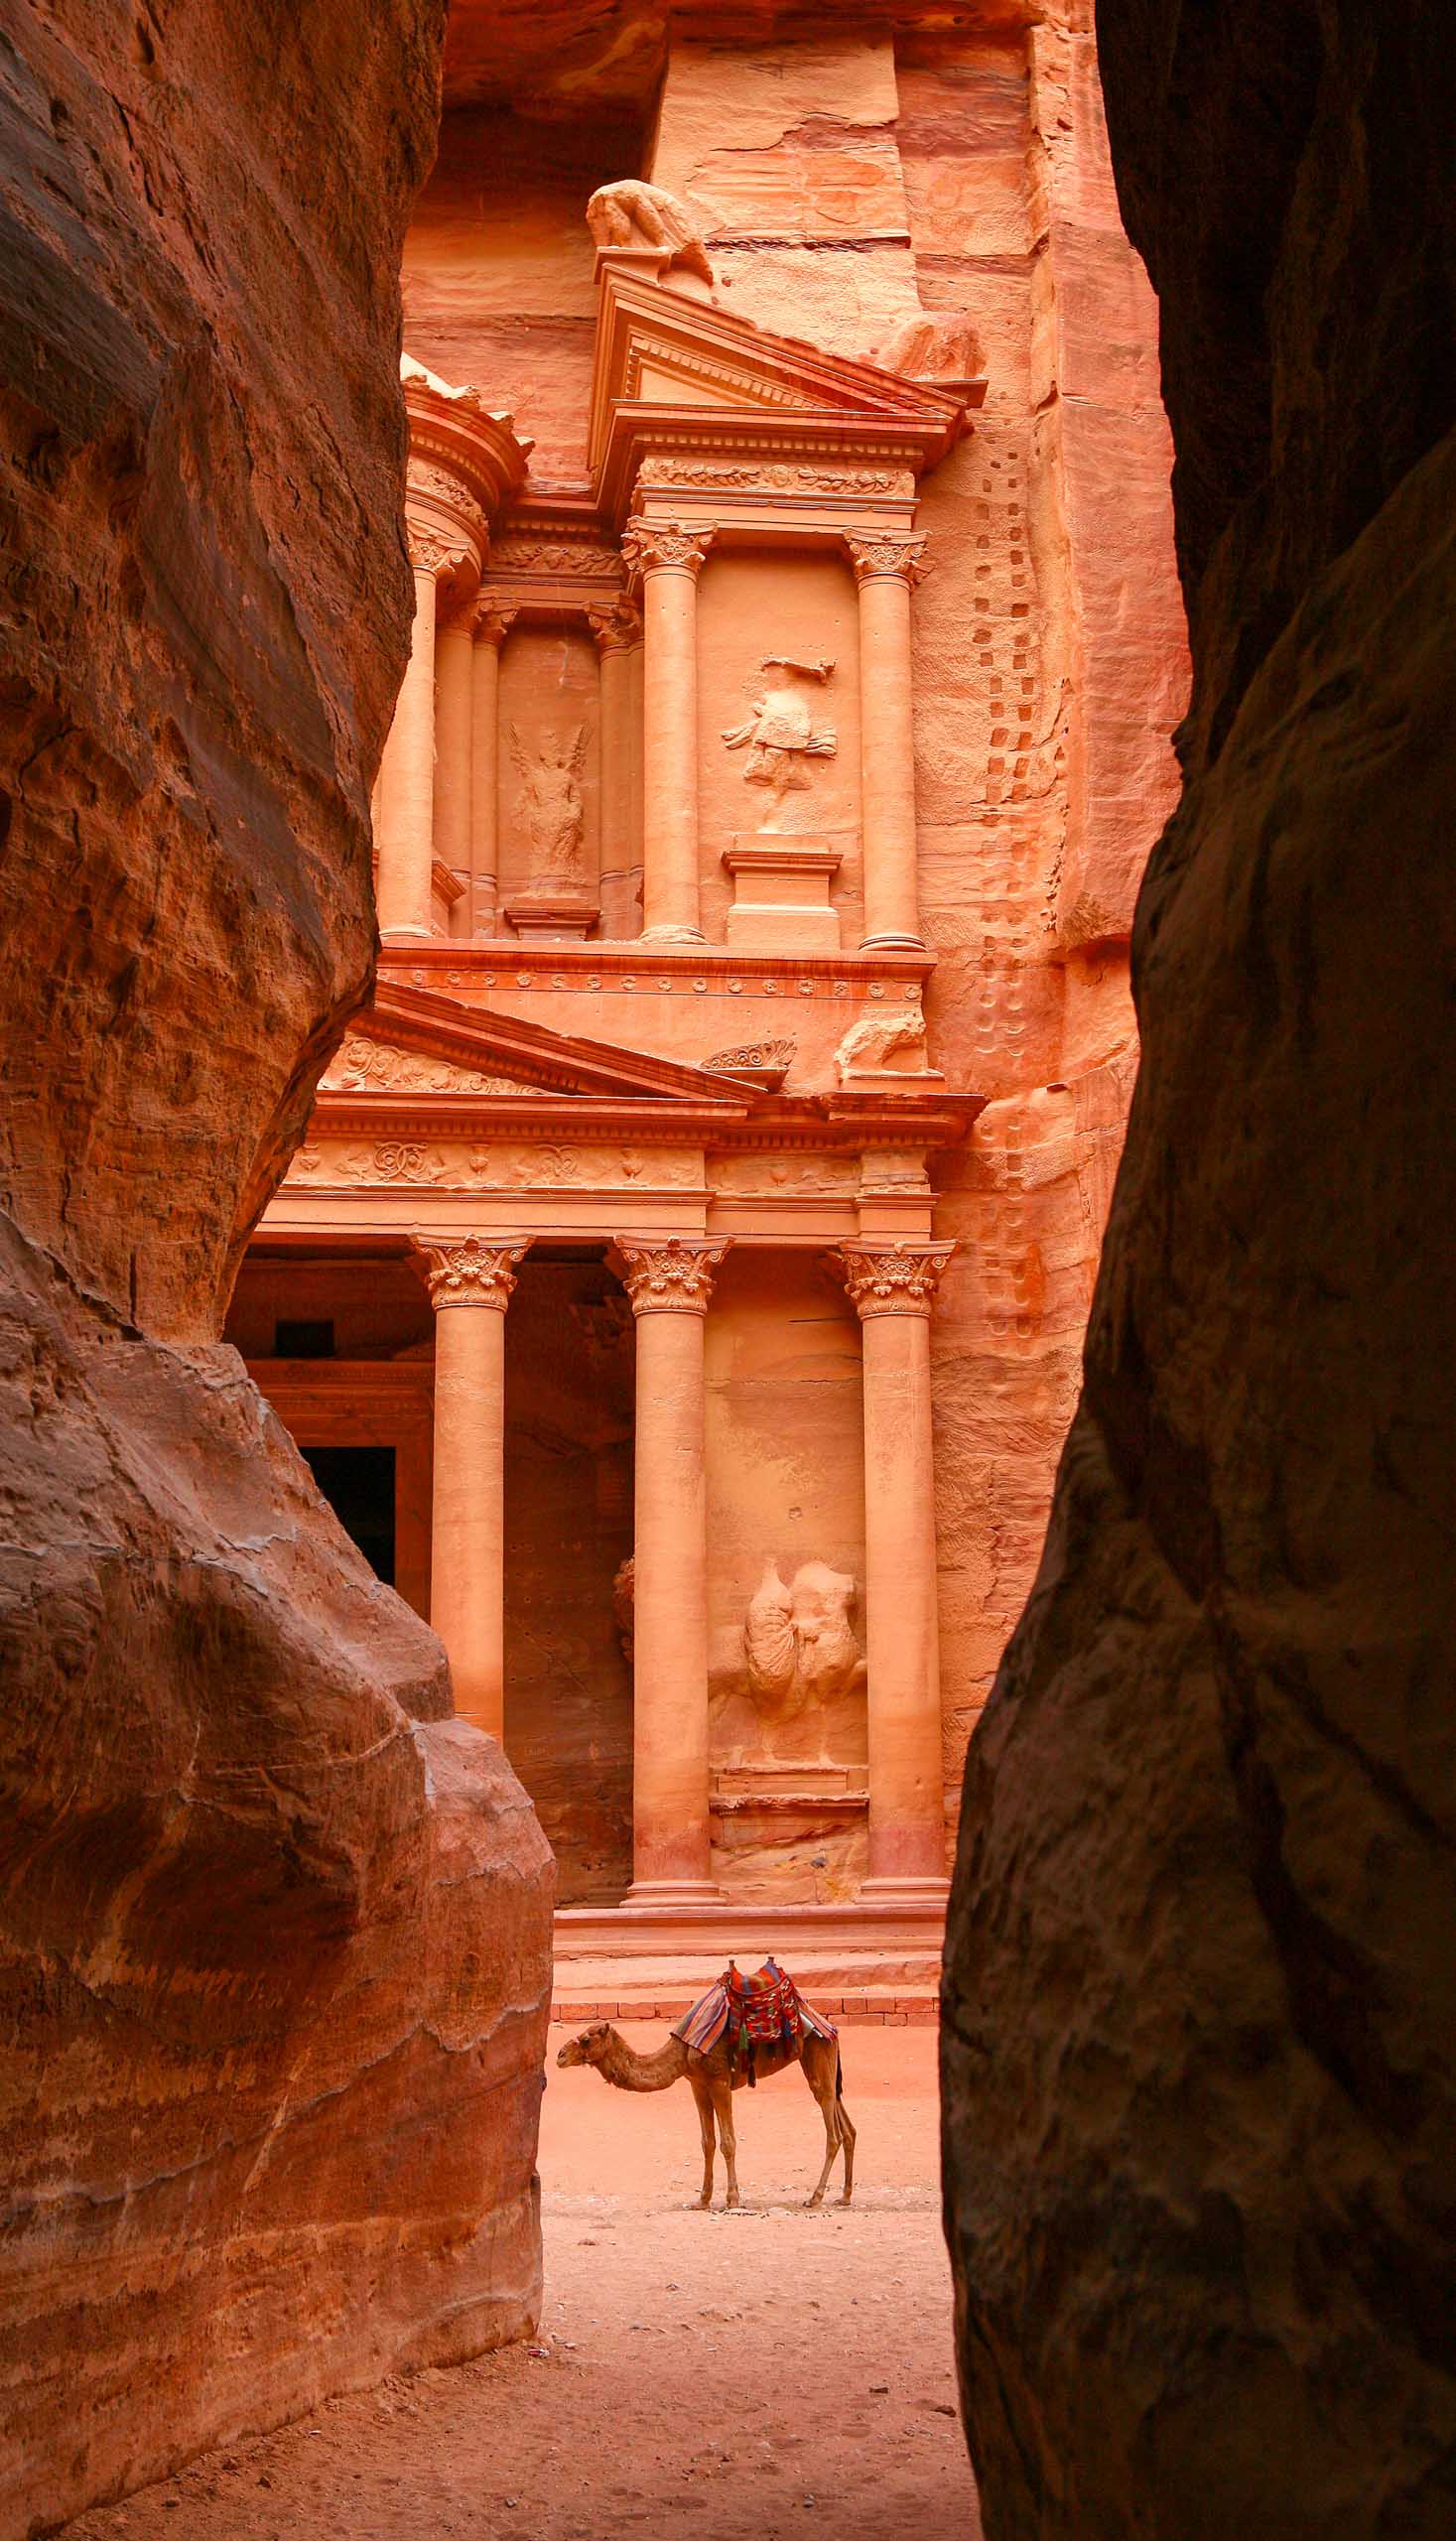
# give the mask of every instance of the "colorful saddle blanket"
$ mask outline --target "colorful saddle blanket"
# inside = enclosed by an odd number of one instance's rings
[[[805,2002],[791,1978],[769,1957],[756,1973],[740,1973],[732,1962],[720,1980],[709,1989],[674,2028],[673,2035],[701,2054],[709,2052],[727,2032],[730,2062],[745,2067],[751,2087],[759,2061],[775,2066],[795,2050],[804,2031],[834,2040],[837,2028]]]

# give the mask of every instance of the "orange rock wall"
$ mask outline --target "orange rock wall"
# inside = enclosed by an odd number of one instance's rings
[[[240,1244],[300,1134],[318,1068],[371,980],[367,795],[408,640],[396,274],[406,210],[432,147],[442,11],[432,0],[107,12],[21,0],[0,63],[4,327],[0,473],[7,555],[0,712],[6,1124],[0,1154],[0,2160],[8,2202],[0,2278],[0,2535],[31,2534],[237,2430],[268,2424],[404,2363],[446,2360],[522,2331],[540,2299],[533,2166],[549,1949],[550,1861],[523,1795],[495,1748],[452,1722],[441,1648],[350,1552],[217,1330]]]
[[[642,173],[680,197],[703,226],[725,306],[775,331],[867,356],[923,313],[968,332],[990,386],[973,433],[925,483],[920,519],[932,568],[915,599],[915,705],[923,917],[939,963],[927,1000],[932,1061],[991,1101],[968,1151],[944,1176],[939,1229],[963,1240],[935,1321],[935,1362],[947,1807],[952,1819],[965,1746],[1034,1568],[1076,1382],[1085,1317],[1136,1061],[1125,945],[1135,881],[1174,796],[1170,733],[1185,694],[1182,615],[1172,565],[1168,438],[1156,387],[1153,298],[1120,223],[1107,158],[1089,7],[1072,0],[1028,26],[1015,8],[987,13],[976,30],[926,32],[921,12],[793,40],[752,13],[671,34],[645,9],[616,29],[609,62],[578,14],[564,13],[554,64],[539,30],[488,27],[466,6],[451,36],[460,98],[406,249],[406,333],[411,351],[450,376],[497,382],[537,441],[533,476],[581,475],[593,300],[582,205],[600,178]],[[712,557],[700,585],[702,712],[710,741],[736,703],[714,667],[736,560]],[[844,725],[856,644],[849,577],[810,563],[816,647],[839,650],[834,710]],[[710,919],[724,896],[717,859],[742,787],[712,745],[702,801]],[[851,861],[834,886],[853,942],[860,880]],[[630,1036],[667,1034],[672,1024],[638,999]],[[620,1000],[607,1002],[598,1028],[621,1039]],[[603,106],[584,123],[578,91],[596,83]],[[591,999],[576,998],[562,1019],[580,1030]],[[743,1031],[775,1029],[770,1011],[742,1016]]]
[[[1448,1478],[1453,1467],[1450,804],[1456,773],[1456,370],[1453,54],[1443,13],[1403,0],[1323,9],[1249,0],[1215,11],[1108,0],[1098,10],[1122,195],[1160,291],[1163,377],[1178,450],[1176,526],[1196,663],[1183,798],[1146,873],[1132,942],[1143,1061],[1041,1572],[970,1755],[942,2003],[946,2202],[964,2404],[988,2530],[1001,2541],[1438,2541],[1456,2527],[1456,1752]]]

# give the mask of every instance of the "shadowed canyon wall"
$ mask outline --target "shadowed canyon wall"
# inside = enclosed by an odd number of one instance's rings
[[[1221,2541],[1243,2529],[1269,2541],[1435,2541],[1456,2525],[1456,1708],[1452,1702],[1452,918],[1450,801],[1456,786],[1453,57],[1441,10],[1299,0],[1199,11],[1168,0],[1102,0],[1098,22],[1121,201],[1160,298],[1179,549],[1196,658],[1182,799],[1141,890],[1132,953],[1143,1060],[1042,1568],[970,1754],[944,1991],[946,2198],[965,2408],[991,2541]]]
[[[549,1943],[549,1857],[524,1797],[494,1746],[453,1721],[441,1648],[352,1551],[217,1331],[240,1245],[300,1136],[316,1075],[373,972],[367,796],[408,641],[397,279],[404,219],[433,148],[443,8],[434,0],[140,8],[120,14],[58,0],[10,10],[0,64],[4,285],[0,781],[7,1108],[0,1157],[0,2161],[6,2185],[0,2282],[0,2534],[28,2534],[243,2427],[267,2424],[399,2364],[470,2353],[533,2318],[540,2278],[533,2167]]]

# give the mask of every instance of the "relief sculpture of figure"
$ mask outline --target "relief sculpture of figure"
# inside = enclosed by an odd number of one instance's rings
[[[756,1698],[788,1715],[849,1690],[864,1667],[851,1622],[857,1592],[854,1578],[813,1559],[799,1567],[790,1586],[785,1584],[776,1561],[770,1561],[744,1615],[743,1642],[749,1686]]]
[[[582,880],[585,816],[581,782],[586,760],[588,734],[584,723],[571,736],[542,735],[537,757],[531,756],[515,724],[510,725],[511,753],[521,781],[516,807],[530,845],[534,878]]]
[[[748,756],[742,772],[746,782],[765,786],[777,811],[789,792],[806,790],[811,780],[807,762],[811,757],[832,756],[837,753],[837,736],[833,729],[814,730],[809,698],[795,682],[806,680],[824,683],[835,669],[832,660],[801,661],[785,657],[764,657],[759,666],[764,673],[778,671],[788,674],[752,703],[747,720],[721,733],[728,749],[747,748]]]

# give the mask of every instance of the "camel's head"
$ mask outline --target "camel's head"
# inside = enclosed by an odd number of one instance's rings
[[[609,2024],[603,2022],[594,2026],[566,2043],[559,2052],[557,2063],[559,2068],[570,2068],[584,2065],[598,2066],[605,2055],[611,2034]]]

